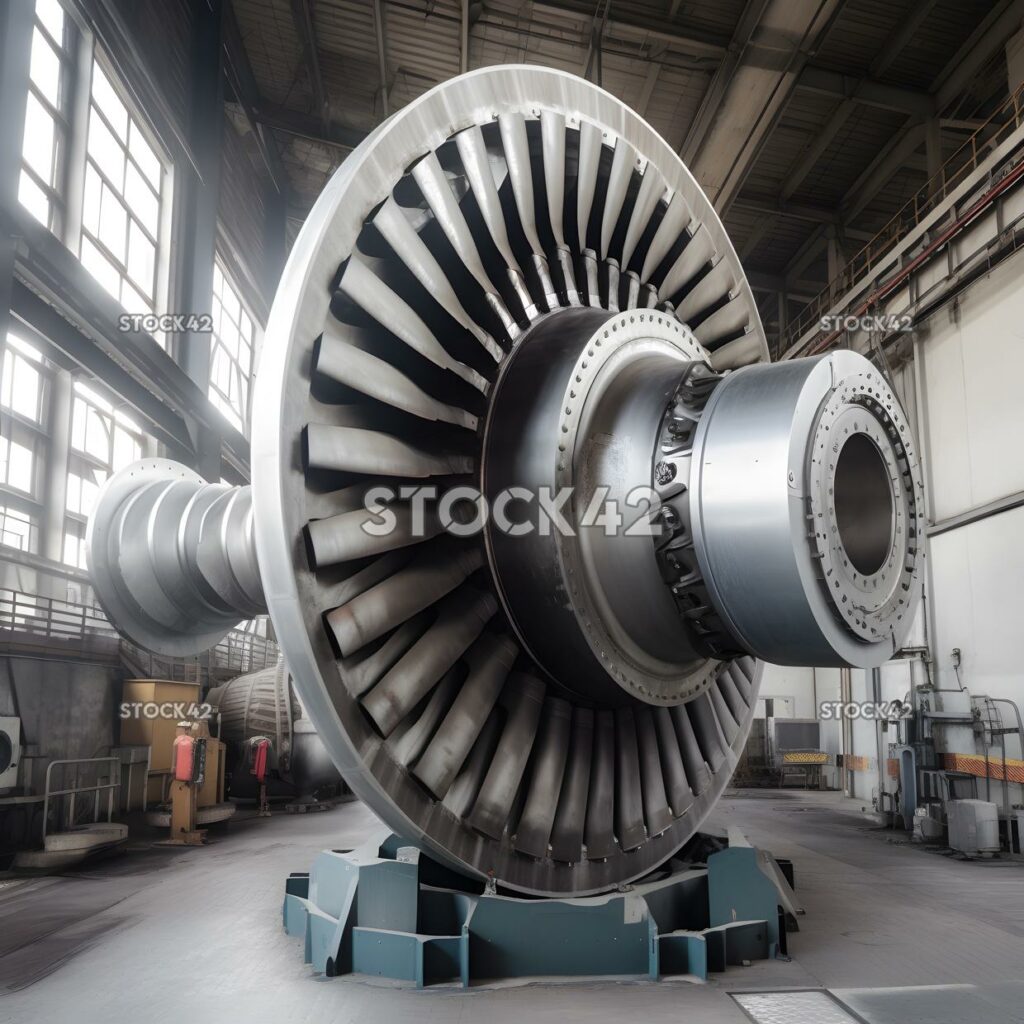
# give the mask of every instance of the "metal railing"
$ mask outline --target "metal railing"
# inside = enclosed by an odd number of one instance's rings
[[[0,588],[0,649],[32,657],[82,658],[116,665],[119,653],[119,636],[101,610],[96,607],[22,592],[7,588]]]
[[[200,682],[209,677],[211,672],[238,675],[255,671],[275,665],[279,654],[278,645],[273,641],[244,629],[232,629],[212,648],[193,658],[173,658],[154,654],[139,647],[126,640],[122,640],[122,651],[126,662],[140,678],[155,678],[189,682]]]
[[[17,591],[9,588],[0,588],[0,629],[58,639],[77,639],[92,635],[116,637],[117,633],[99,608]]]
[[[279,647],[276,642],[251,631],[243,629],[232,629],[213,648],[200,656],[200,661],[207,670],[214,668],[229,670],[238,674],[256,671],[275,665],[280,655]]]
[[[785,339],[780,339],[780,354],[798,342],[801,337],[832,310],[835,301],[862,280],[870,278],[875,267],[903,239],[941,206],[978,168],[985,159],[1024,123],[1024,84],[968,138],[942,166],[844,266],[838,275],[830,281],[788,326]]]
[[[34,650],[56,656],[83,656],[116,660],[120,656],[128,668],[142,677],[200,682],[213,671],[239,675],[275,665],[280,654],[277,643],[247,629],[232,629],[212,648],[197,657],[178,658],[155,655],[121,638],[100,608],[21,592],[8,588],[0,588],[0,649]]]
[[[198,658],[168,657],[157,655],[136,645],[130,641],[122,638],[120,642],[121,662],[129,677],[144,679],[156,679],[199,684],[202,680],[202,670]]]
[[[116,757],[56,760],[49,763],[46,769],[43,807],[42,834],[44,845],[49,828],[49,813],[52,799],[60,797],[68,799],[64,802],[64,812],[61,816],[65,826],[56,831],[68,831],[80,824],[76,817],[76,802],[81,795],[93,793],[93,804],[92,823],[100,821],[100,792],[107,792],[106,822],[112,822],[115,796],[114,791],[120,789],[120,760]],[[60,789],[52,788],[52,774],[55,767],[67,768],[75,765],[74,784]],[[84,785],[83,775],[87,779],[90,773],[88,769],[83,773],[80,768],[87,765],[96,765],[95,782],[91,785]],[[107,780],[103,782],[98,767],[101,763],[109,766]]]

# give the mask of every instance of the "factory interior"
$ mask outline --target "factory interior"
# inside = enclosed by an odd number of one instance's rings
[[[0,1024],[123,1022],[687,1021],[696,1024],[1024,1024],[1024,399],[1024,87],[1024,0],[3,0],[0,5],[0,443]]]

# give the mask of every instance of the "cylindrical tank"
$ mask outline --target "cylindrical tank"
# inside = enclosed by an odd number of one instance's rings
[[[305,713],[283,661],[279,659],[275,666],[239,676],[210,691],[207,700],[215,708],[220,720],[220,738],[228,745],[231,757],[230,795],[236,799],[256,798],[257,782],[243,765],[245,743],[255,736],[267,736],[272,744],[269,766],[268,788],[272,797],[309,797],[335,795],[344,788],[340,774],[333,764],[313,726]]]

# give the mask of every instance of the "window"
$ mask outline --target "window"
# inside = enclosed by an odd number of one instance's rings
[[[47,394],[46,384],[50,373],[40,352],[20,338],[10,334],[5,344],[0,347],[0,487],[30,498],[36,497],[37,487],[38,453],[45,452],[44,404]]]
[[[33,347],[12,334],[8,338],[7,345],[0,348],[0,407],[40,425],[43,423],[43,359],[41,353]]]
[[[55,230],[62,207],[60,184],[67,145],[67,114],[69,107],[69,57],[66,49],[68,25],[64,12],[57,0],[36,0],[30,59],[30,78],[22,152],[22,167],[19,180],[19,199],[22,205],[47,228]]]
[[[144,134],[140,124],[120,98],[101,62],[94,58],[86,152],[85,184],[80,258],[83,264],[115,299],[130,313],[154,312],[157,294],[157,276],[164,165]]]
[[[84,571],[88,569],[87,558],[87,545],[84,530],[69,525],[65,530],[63,541],[62,561],[66,564]]]
[[[46,420],[49,386],[52,370],[36,348],[15,335],[9,335],[0,348],[0,543],[27,551],[36,551],[38,498],[42,460],[47,449]]]
[[[255,343],[255,328],[253,319],[244,308],[239,294],[223,271],[219,261],[215,261],[213,276],[213,335],[212,339],[210,377],[208,393],[212,402],[237,429],[244,432],[248,416],[249,390]]]
[[[112,473],[141,458],[143,449],[143,433],[132,419],[114,406],[96,390],[78,381],[74,387],[72,411],[71,436],[65,507],[65,524],[62,548],[64,562],[85,569],[85,538],[86,526],[100,488]]]
[[[11,546],[23,551],[34,551],[37,545],[36,536],[36,526],[34,520],[28,514],[13,508],[0,506],[0,544]]]
[[[0,436],[0,484],[30,496],[35,491],[35,450],[7,437]]]
[[[130,417],[118,410],[96,391],[81,383],[76,383],[72,415],[72,451],[85,456],[109,471],[115,471],[139,459],[142,452],[142,432]]]

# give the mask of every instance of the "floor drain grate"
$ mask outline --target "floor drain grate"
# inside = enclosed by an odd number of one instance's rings
[[[798,992],[745,993],[732,995],[735,1001],[758,1024],[857,1024],[858,1019],[847,1012],[827,993],[819,991],[802,991]]]

